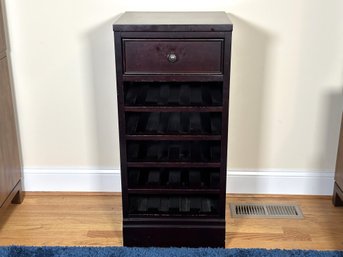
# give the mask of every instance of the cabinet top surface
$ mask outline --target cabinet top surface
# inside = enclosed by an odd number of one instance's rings
[[[116,31],[162,31],[210,31],[208,32],[217,31],[232,31],[232,24],[225,12],[126,12],[119,17],[119,18],[113,25],[113,30]]]

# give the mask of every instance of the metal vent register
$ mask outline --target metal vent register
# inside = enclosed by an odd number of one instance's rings
[[[236,218],[294,218],[299,219],[303,218],[302,212],[299,206],[295,205],[287,204],[267,204],[245,203],[230,203],[231,217]]]

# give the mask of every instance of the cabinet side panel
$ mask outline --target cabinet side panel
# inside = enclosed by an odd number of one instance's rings
[[[0,159],[2,163],[0,166],[0,203],[2,204],[4,200],[9,194],[20,179],[21,173],[21,168],[19,156],[19,150],[16,129],[15,115],[13,103],[7,57],[0,60],[0,130]]]
[[[221,197],[220,195],[221,200],[220,201],[221,217],[225,218],[226,200],[226,195],[227,161],[228,136],[229,111],[230,76],[231,56],[231,33],[227,33],[225,36],[224,51],[223,65],[224,69],[223,92],[223,101],[222,124],[221,157],[221,172],[220,181],[221,179],[220,187]]]
[[[337,155],[336,168],[335,180],[341,190],[343,190],[343,115],[342,113],[341,125],[339,143]]]
[[[122,190],[122,196],[123,216],[127,218],[128,212],[128,207],[127,184],[127,164],[126,149],[125,126],[124,98],[123,72],[123,62],[122,41],[121,32],[114,32],[115,50],[116,75],[117,98],[118,108],[119,141],[120,145],[121,176]]]
[[[4,7],[3,2],[4,1],[0,0],[0,53],[6,51],[6,45],[5,30],[5,26],[3,10]]]

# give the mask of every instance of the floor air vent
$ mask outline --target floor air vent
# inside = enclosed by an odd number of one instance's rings
[[[285,204],[264,204],[242,203],[239,204],[235,203],[230,203],[231,218],[295,218],[299,219],[304,217],[299,206],[295,205]]]

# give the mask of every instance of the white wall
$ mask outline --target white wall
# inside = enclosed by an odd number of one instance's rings
[[[53,0],[6,0],[13,64],[24,164],[24,168],[119,169],[119,152],[113,46],[112,23],[123,11],[226,11],[234,23],[230,112],[229,153],[228,168],[236,170],[271,170],[333,171],[334,167],[342,105],[343,65],[343,0],[324,1],[320,0],[226,0],[199,1],[195,0],[166,2],[151,0],[140,1],[136,0]]]

